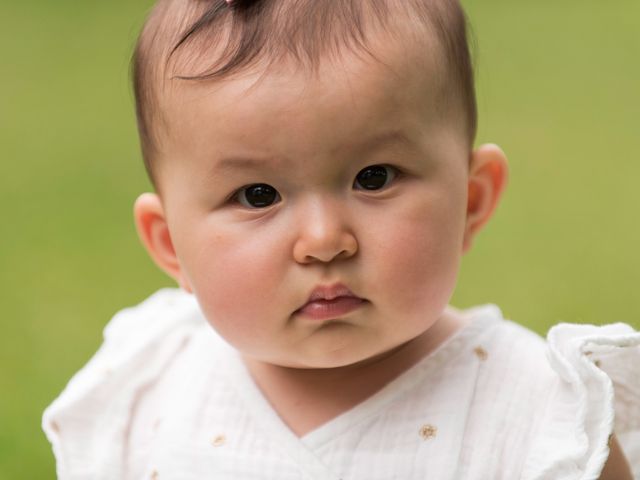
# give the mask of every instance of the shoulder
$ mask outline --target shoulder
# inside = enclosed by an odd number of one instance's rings
[[[561,323],[550,329],[545,338],[504,317],[497,307],[490,305],[466,310],[472,321],[481,320],[483,327],[474,337],[482,361],[478,370],[474,398],[469,414],[466,444],[471,445],[473,461],[483,463],[490,456],[497,458],[495,468],[511,472],[525,480],[540,480],[550,478],[585,480],[598,478],[610,453],[609,440],[614,432],[620,444],[621,458],[627,458],[635,475],[640,478],[640,333],[622,323],[599,326]],[[608,468],[617,464],[613,450]]]
[[[479,322],[483,323],[482,327],[474,340],[476,345],[476,352],[482,361],[482,368],[479,373],[481,382],[485,381],[493,384],[491,388],[497,388],[504,393],[515,388],[520,391],[523,386],[537,387],[542,383],[552,382],[557,376],[552,370],[547,360],[548,345],[543,337],[519,324],[504,318],[500,309],[494,305],[487,305],[466,310],[464,314],[469,317],[472,323]],[[496,377],[500,379],[500,383],[495,383]]]
[[[123,448],[122,439],[140,393],[160,378],[175,359],[180,357],[196,334],[204,329],[211,330],[202,315],[195,299],[184,291],[176,289],[162,289],[138,305],[119,311],[104,329],[104,340],[98,351],[80,371],[76,373],[59,396],[45,411],[43,417],[43,429],[52,444],[57,463],[59,478],[68,478],[79,471],[91,477],[90,472],[100,471],[99,459],[105,460],[119,456]],[[113,477],[121,474],[114,469]],[[107,468],[115,469],[114,464]]]
[[[604,474],[627,457],[636,476],[640,476],[640,366],[640,334],[628,325],[620,323],[601,326],[560,323],[550,329],[545,339],[511,321],[502,319],[485,340],[487,352],[487,371],[484,380],[488,392],[493,391],[506,398],[503,414],[528,433],[511,447],[524,453],[522,464],[522,479],[568,478],[577,479],[598,478],[610,453],[610,440],[615,431],[621,447],[617,453],[611,448],[612,455]],[[514,438],[505,425],[504,438]]]
[[[150,334],[154,334],[190,323],[199,322],[199,318],[193,315],[197,313],[197,304],[195,298],[181,289],[166,288],[158,291],[137,305],[120,310],[106,326],[104,332],[105,342],[116,342],[121,345],[147,342]]]
[[[640,334],[628,325],[621,323],[599,326],[561,323],[551,328],[547,335],[549,364],[558,378],[545,413],[545,422],[529,461],[529,474],[544,472],[538,464],[544,457],[547,463],[545,475],[572,472],[583,472],[583,476],[574,478],[597,478],[609,457],[611,459],[604,471],[604,478],[627,457],[636,476],[640,476],[640,375],[638,369],[640,362]],[[616,450],[618,443],[612,440],[615,432],[621,448]],[[530,478],[547,478],[540,476],[533,476]]]
[[[193,332],[206,324],[194,297],[179,289],[166,288],[156,292],[139,304],[122,310],[115,314],[105,327],[103,334],[103,342],[96,353],[80,371],[73,376],[60,397],[54,404],[60,404],[64,398],[71,396],[71,392],[84,392],[96,387],[109,384],[112,378],[125,373],[129,383],[136,380],[134,367],[145,364],[145,370],[152,364],[167,356],[181,343],[192,336]]]

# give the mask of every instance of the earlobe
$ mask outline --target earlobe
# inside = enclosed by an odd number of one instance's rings
[[[467,214],[463,250],[468,251],[472,244],[474,237],[492,216],[499,202],[502,193],[507,184],[508,172],[508,166],[505,154],[498,146],[491,144],[486,144],[473,151],[470,164],[468,186],[468,195]]]
[[[134,217],[138,234],[147,251],[156,264],[169,275],[176,280],[181,287],[191,293],[191,287],[182,269],[174,248],[162,203],[157,194],[145,193],[138,197],[134,205]]]

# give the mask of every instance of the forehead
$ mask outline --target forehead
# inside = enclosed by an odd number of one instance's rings
[[[351,53],[323,61],[315,72],[310,71],[290,61],[256,68],[237,76],[212,83],[174,80],[163,96],[163,108],[167,126],[163,152],[172,162],[179,158],[199,158],[210,162],[225,153],[285,156],[310,159],[334,150],[347,148],[365,136],[379,131],[404,130],[414,132],[446,121],[444,95],[447,74],[442,50],[430,36],[420,38],[396,40],[384,35],[372,40],[371,50],[375,56]]]

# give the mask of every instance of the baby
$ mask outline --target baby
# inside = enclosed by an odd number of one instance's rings
[[[152,259],[182,287],[160,291],[140,305],[119,313],[106,328],[104,346],[45,413],[44,428],[53,446],[61,479],[466,479],[629,479],[640,474],[640,375],[634,370],[640,359],[640,335],[624,323],[601,327],[560,324],[550,331],[547,341],[501,316],[499,308],[489,305],[461,311],[449,306],[462,257],[495,210],[507,180],[506,155],[494,144],[473,148],[477,111],[463,9],[455,0],[160,0],[149,16],[134,54],[134,84],[143,158],[157,193],[141,194],[134,208],[139,234]]]

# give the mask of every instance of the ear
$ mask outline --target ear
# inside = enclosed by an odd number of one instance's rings
[[[160,199],[157,194],[145,193],[138,197],[134,205],[134,217],[139,237],[149,254],[156,264],[170,276],[175,279],[182,288],[191,293],[191,286],[182,269],[174,248],[164,210]]]
[[[468,196],[466,225],[464,238],[463,251],[467,252],[471,247],[474,237],[492,216],[497,206],[508,180],[508,166],[505,154],[497,145],[485,144],[473,151],[471,156],[468,185]]]

